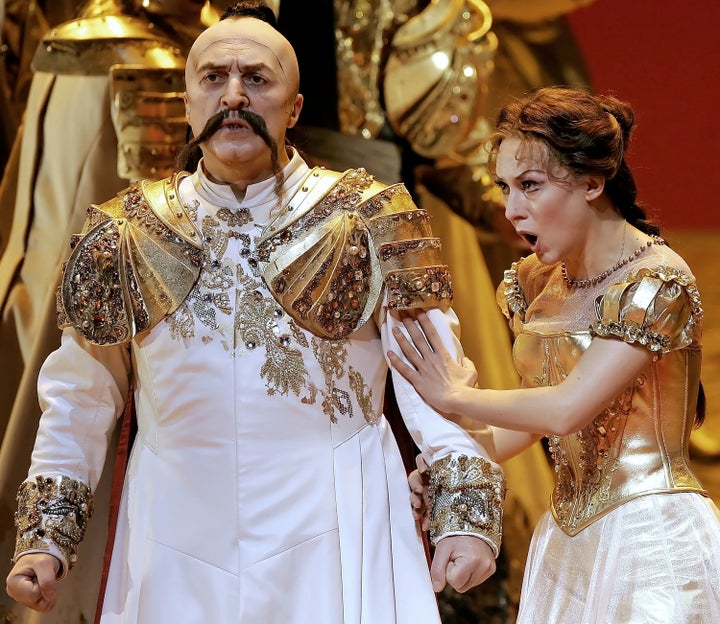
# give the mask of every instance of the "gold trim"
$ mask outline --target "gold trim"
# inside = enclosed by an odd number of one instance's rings
[[[428,491],[432,504],[431,511],[430,537],[433,544],[445,536],[457,534],[470,534],[480,536],[488,540],[497,556],[501,545],[503,506],[506,490],[504,474],[500,468],[483,457],[452,454],[434,462],[430,467],[430,479]]]
[[[84,536],[87,523],[93,512],[93,497],[89,486],[79,480],[65,476],[45,477],[38,475],[35,480],[22,483],[17,494],[17,510],[14,517],[18,531],[13,561],[27,551],[51,551],[53,546],[61,553],[69,570],[77,561],[77,548]]]

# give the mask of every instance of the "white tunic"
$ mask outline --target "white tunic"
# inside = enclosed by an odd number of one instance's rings
[[[45,363],[38,385],[44,410],[29,476],[64,473],[96,487],[102,467],[107,437],[121,411],[131,375],[135,396],[138,428],[125,483],[101,623],[245,623],[249,624],[436,623],[439,618],[422,544],[410,511],[408,485],[394,438],[381,412],[387,365],[384,353],[394,345],[384,311],[345,341],[324,341],[302,330],[276,304],[251,265],[254,241],[276,207],[273,179],[250,186],[240,202],[227,186],[210,183],[201,172],[184,179],[180,188],[181,199],[202,234],[205,252],[202,273],[191,294],[176,312],[127,346],[92,347],[71,330],[65,330],[62,346]],[[427,407],[407,382],[395,375],[396,396],[406,424],[429,463],[454,452],[486,456],[483,450],[462,430]],[[308,168],[296,153],[286,169],[286,193],[296,191]],[[453,313],[431,312],[450,347],[459,351]]]

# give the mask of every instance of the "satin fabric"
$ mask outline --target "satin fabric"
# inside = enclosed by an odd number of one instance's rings
[[[720,622],[720,539],[718,533],[720,513],[710,499],[695,493],[646,495],[623,504],[573,537],[567,536],[557,525],[549,511],[538,525],[530,550],[523,583],[523,597],[517,623],[522,624],[680,624]]]
[[[688,441],[694,413],[701,343],[700,302],[691,271],[680,257],[665,245],[653,244],[610,279],[589,288],[567,288],[558,265],[542,265],[533,255],[515,266],[499,291],[516,335],[514,358],[525,387],[561,384],[593,340],[633,340],[643,333],[665,339],[663,348],[612,405],[579,432],[550,440],[558,481],[553,496],[554,508],[545,514],[534,531],[525,571],[517,624],[681,624],[720,621],[720,513],[688,467]],[[594,333],[603,329],[595,322],[619,285],[640,284],[649,275],[654,276],[657,297],[623,300],[604,323],[618,332],[605,338]],[[621,330],[639,318],[636,333]]]

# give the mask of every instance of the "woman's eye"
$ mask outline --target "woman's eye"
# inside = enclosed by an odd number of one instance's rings
[[[495,185],[499,188],[504,195],[506,195],[509,193],[509,189],[508,185],[503,182],[499,181],[495,181]]]
[[[531,191],[537,189],[538,185],[537,181],[531,180],[523,180],[521,183],[521,187],[525,193],[526,192]]]

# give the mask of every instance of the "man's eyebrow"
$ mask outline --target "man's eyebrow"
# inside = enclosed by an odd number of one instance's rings
[[[242,73],[265,72],[273,72],[272,68],[265,63],[261,62],[240,66]],[[227,70],[227,69],[231,63],[226,63],[206,62],[195,69],[199,74],[208,71],[212,71]]]

